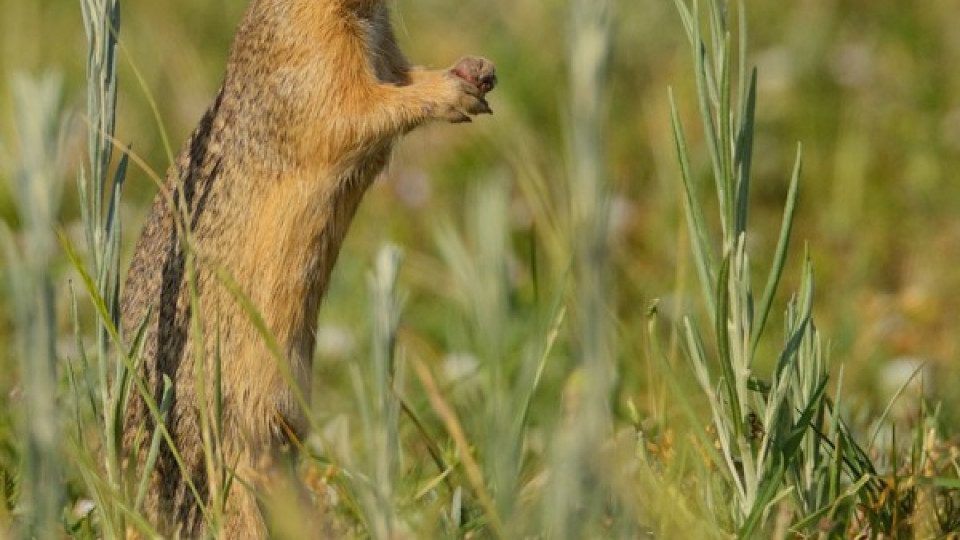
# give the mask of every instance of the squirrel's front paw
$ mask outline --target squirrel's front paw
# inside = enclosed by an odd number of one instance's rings
[[[494,89],[497,83],[497,79],[494,64],[486,59],[479,57],[462,57],[450,70],[459,77],[475,85],[484,95]]]
[[[455,97],[442,114],[443,119],[453,123],[470,122],[470,116],[480,114],[493,114],[485,98],[485,94],[493,89],[497,82],[494,65],[485,59],[477,57],[464,57],[443,74],[454,88]]]

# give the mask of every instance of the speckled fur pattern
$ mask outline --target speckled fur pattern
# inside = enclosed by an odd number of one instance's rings
[[[123,329],[128,340],[146,320],[140,371],[155,401],[160,402],[164,375],[173,382],[173,405],[165,425],[184,461],[185,475],[163,443],[144,508],[148,517],[164,535],[194,538],[206,534],[204,512],[218,483],[208,478],[203,450],[199,398],[206,395],[207,410],[213,410],[214,358],[221,358],[223,411],[222,452],[228,467],[235,464],[238,477],[228,495],[221,536],[225,538],[264,538],[268,533],[256,499],[244,485],[267,486],[280,450],[290,434],[302,435],[307,423],[264,340],[219,276],[227,275],[251,301],[285,353],[296,382],[308,398],[317,313],[344,236],[367,187],[384,168],[397,137],[431,121],[466,122],[474,115],[491,112],[483,96],[496,81],[492,64],[476,57],[465,58],[449,69],[432,71],[411,67],[396,44],[386,0],[253,0],[237,31],[221,89],[177,159],[156,199],[135,251],[122,298]],[[135,391],[124,421],[124,443],[131,467],[141,470],[155,423],[143,400]],[[186,486],[190,477],[201,496],[199,501]],[[204,338],[195,340],[194,320]]]

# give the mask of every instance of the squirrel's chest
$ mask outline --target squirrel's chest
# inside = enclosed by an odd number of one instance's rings
[[[386,143],[375,148],[366,149],[344,159],[337,167],[319,171],[302,171],[280,179],[258,197],[258,203],[248,208],[247,230],[242,236],[249,249],[237,250],[245,260],[242,264],[256,281],[266,303],[285,297],[288,307],[300,306],[315,313],[316,307],[313,300],[322,296],[350,224],[366,191],[388,162],[392,144]],[[295,299],[306,300],[304,305]]]

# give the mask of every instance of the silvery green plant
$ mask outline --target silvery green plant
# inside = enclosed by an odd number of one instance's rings
[[[18,144],[5,166],[21,225],[16,234],[0,223],[0,237],[11,293],[11,312],[15,327],[13,352],[19,360],[20,387],[25,413],[20,417],[22,473],[19,479],[21,494],[17,511],[22,517],[19,533],[24,537],[51,538],[61,534],[60,517],[65,494],[63,476],[64,467],[59,435],[63,418],[58,411],[58,385],[56,295],[54,267],[57,245],[54,229],[60,206],[63,180],[61,168],[62,135],[64,126],[62,107],[62,78],[57,74],[49,73],[41,77],[18,75],[13,79],[15,132]]]
[[[124,537],[127,521],[136,513],[122,467],[122,416],[129,390],[129,379],[125,362],[117,360],[122,353],[113,346],[119,338],[120,240],[120,195],[126,175],[128,159],[126,153],[114,164],[117,87],[116,65],[120,12],[118,0],[79,0],[87,39],[86,110],[85,115],[87,151],[86,161],[78,174],[77,188],[88,258],[84,261],[64,234],[61,241],[94,306],[94,349],[89,357],[82,333],[77,298],[72,299],[78,358],[71,366],[77,421],[75,441],[77,462],[81,465],[80,474],[87,485],[100,519],[101,534],[108,538]],[[91,423],[99,428],[95,442],[87,437]]]
[[[610,404],[617,375],[617,357],[611,312],[609,233],[610,187],[605,164],[605,100],[609,73],[609,60],[613,37],[613,2],[608,0],[571,0],[568,5],[568,25],[569,141],[567,163],[568,220],[567,225],[570,244],[572,301],[570,334],[576,366],[568,385],[576,391],[567,395],[568,416],[556,430],[551,459],[550,482],[546,495],[545,528],[554,538],[581,538],[609,517],[605,515],[611,495],[609,478],[604,477],[598,458],[598,442],[613,437],[613,423]]]
[[[367,280],[371,298],[371,319],[373,323],[371,361],[351,365],[352,375],[363,437],[363,463],[358,465],[366,472],[365,476],[356,475],[362,508],[368,532],[372,538],[383,539],[395,538],[399,530],[398,518],[395,511],[398,474],[400,463],[399,415],[401,407],[397,388],[402,388],[403,369],[402,354],[397,345],[397,332],[405,296],[397,290],[397,280],[403,256],[402,251],[393,245],[384,245],[378,252]]]
[[[529,509],[522,507],[520,493],[523,486],[523,468],[526,438],[530,429],[530,410],[565,317],[564,288],[560,287],[544,305],[527,312],[513,301],[514,285],[511,279],[510,186],[503,178],[495,177],[471,187],[469,199],[473,202],[465,212],[462,233],[450,225],[442,227],[437,235],[440,254],[450,273],[452,291],[462,310],[467,349],[476,362],[476,371],[463,376],[468,381],[474,382],[480,397],[468,396],[471,400],[480,400],[474,414],[464,416],[464,423],[475,444],[491,501],[487,505],[478,493],[495,536],[513,537],[535,531]],[[454,383],[470,387],[470,382],[459,380]]]
[[[118,0],[80,0],[88,44],[87,71],[87,166],[80,170],[78,178],[80,205],[89,257],[88,273],[94,279],[97,293],[109,315],[109,321],[97,319],[95,335],[96,342],[97,376],[96,386],[99,396],[96,411],[106,425],[116,425],[118,392],[112,391],[111,381],[121,379],[122,363],[110,361],[110,337],[107,324],[117,327],[119,323],[119,261],[120,231],[119,208],[121,190],[125,177],[127,160],[125,156],[111,175],[111,169],[114,153],[115,114],[117,97],[116,65],[117,43],[120,21]],[[118,445],[118,432],[105,437],[105,468],[111,485],[119,482],[120,472]],[[117,370],[112,380],[109,372],[113,365]]]
[[[694,316],[683,317],[680,327],[683,349],[710,407],[713,431],[697,434],[719,471],[724,492],[707,495],[708,505],[741,539],[760,535],[777,505],[787,504],[797,530],[815,530],[818,518],[828,513],[836,520],[850,518],[854,498],[872,490],[873,466],[849,435],[827,393],[829,365],[813,316],[814,279],[811,260],[807,256],[800,266],[800,288],[789,303],[784,319],[784,334],[768,383],[756,373],[761,340],[768,339],[767,324],[786,265],[800,182],[801,156],[799,148],[789,183],[779,236],[761,296],[756,297],[751,270],[748,218],[757,74],[746,70],[746,25],[743,5],[736,4],[738,48],[732,44],[730,3],[723,0],[709,0],[703,12],[696,2],[675,1],[693,53],[697,96],[719,218],[719,230],[708,225],[703,197],[671,90],[672,120],[682,179],[687,225],[703,303],[710,320],[712,344]],[[734,54],[740,70],[734,72]]]

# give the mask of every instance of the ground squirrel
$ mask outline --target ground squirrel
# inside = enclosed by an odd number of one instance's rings
[[[158,403],[166,375],[173,383],[173,399],[166,425],[186,468],[183,475],[167,443],[162,444],[144,507],[148,517],[163,534],[194,537],[205,533],[204,511],[217,484],[208,477],[201,444],[200,394],[213,410],[214,357],[222,361],[223,458],[243,482],[234,482],[227,500],[222,532],[225,538],[262,538],[268,533],[252,493],[244,486],[269,476],[274,455],[291,434],[303,434],[305,419],[265,342],[222,279],[227,275],[254,305],[285,354],[296,383],[308,397],[318,309],[346,230],[367,187],[384,167],[397,138],[430,121],[468,122],[471,115],[491,112],[483,96],[497,83],[491,62],[467,56],[447,70],[426,70],[411,66],[397,46],[386,0],[252,0],[237,32],[221,89],[169,172],[165,184],[156,197],[129,270],[121,306],[124,333],[130,341],[145,320],[140,373]],[[142,468],[155,423],[142,398],[135,391],[124,421],[124,445],[133,467]],[[196,278],[190,279],[189,253],[195,254]],[[194,320],[201,324],[203,341],[194,340]],[[191,478],[201,498],[200,502],[187,487],[186,478]],[[192,253],[184,249],[183,235],[191,237]]]

